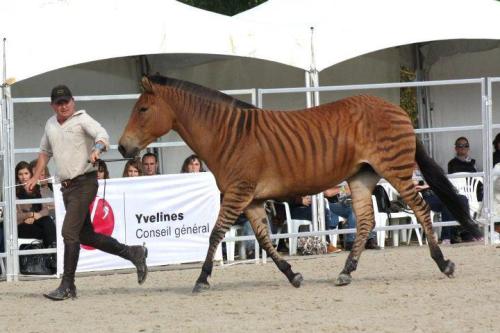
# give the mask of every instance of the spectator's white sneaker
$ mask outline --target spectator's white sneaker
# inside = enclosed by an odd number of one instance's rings
[[[494,232],[493,239],[493,244],[500,244],[500,233],[496,232]]]

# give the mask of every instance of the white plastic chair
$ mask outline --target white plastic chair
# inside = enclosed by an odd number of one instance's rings
[[[391,220],[397,221],[401,218],[410,218],[411,224],[415,225],[415,228],[408,229],[408,233],[406,230],[396,230],[392,232],[393,244],[395,246],[399,246],[399,241],[400,231],[403,238],[403,241],[407,241],[408,246],[411,239],[411,234],[412,230],[416,230],[415,231],[419,245],[422,246],[422,235],[420,231],[416,217],[412,212],[398,212],[396,213],[390,213]],[[390,221],[388,214],[384,212],[380,212],[377,204],[375,196],[372,195],[372,200],[374,211],[375,218],[375,222],[376,226],[388,226]],[[397,198],[398,192],[388,183],[382,183],[382,185],[386,191],[390,200],[393,200]],[[377,234],[377,242],[380,247],[383,248],[385,247],[385,241],[386,231],[379,231]]]
[[[338,236],[338,235],[336,232],[335,234],[331,234],[329,235],[331,243],[333,246],[337,246]],[[330,211],[329,202],[329,201],[325,198],[324,197],[325,207],[330,213],[330,214],[334,214]],[[335,229],[332,230],[338,230],[340,225],[341,221],[345,221],[346,219],[340,216],[339,217],[339,223]],[[325,223],[320,225],[320,229],[318,230],[322,231],[326,230],[326,220]]]
[[[284,205],[285,211],[286,223],[288,227],[288,233],[298,233],[300,226],[308,226],[309,230],[312,230],[312,221],[308,220],[304,220],[292,219],[291,216],[289,205],[287,202],[277,202]],[[297,252],[297,237],[289,237],[289,254],[294,256]]]
[[[450,181],[461,194],[467,197],[469,205],[470,211],[470,217],[475,218],[481,216],[482,202],[477,200],[477,193],[479,184],[482,183],[482,177],[464,177],[458,178],[450,178]]]
[[[227,241],[226,244],[226,257],[228,262],[232,262],[234,261],[235,253],[235,241]],[[225,237],[235,237],[243,231],[243,227],[239,225],[234,225],[226,232]],[[239,248],[241,259],[246,259],[246,254],[245,245],[243,241],[239,242]]]
[[[43,241],[44,240],[33,238],[18,238],[18,247],[19,247],[24,244],[31,244],[35,242],[36,243],[42,243]]]

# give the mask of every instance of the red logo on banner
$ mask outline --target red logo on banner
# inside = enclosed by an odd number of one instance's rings
[[[93,226],[95,232],[109,236],[111,235],[114,229],[114,214],[111,206],[104,198],[96,197],[89,207],[89,210],[91,214],[91,219]],[[88,250],[94,250],[95,248],[88,246],[82,244],[81,247]]]

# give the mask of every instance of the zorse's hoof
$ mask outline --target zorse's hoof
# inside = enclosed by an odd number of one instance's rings
[[[446,262],[447,264],[443,272],[447,277],[452,278],[455,269],[455,265],[452,261],[448,260]]]
[[[342,286],[350,284],[350,283],[352,279],[350,275],[350,274],[341,273],[336,280],[335,283],[336,286]]]
[[[299,288],[303,279],[302,275],[300,273],[296,273],[293,278],[290,282],[294,287]]]
[[[203,291],[208,290],[210,289],[210,285],[207,283],[205,283],[197,282],[194,287],[192,291],[194,294],[199,293]]]

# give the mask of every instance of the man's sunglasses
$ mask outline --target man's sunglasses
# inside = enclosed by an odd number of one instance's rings
[[[469,148],[469,144],[458,144],[454,147],[459,148]]]

